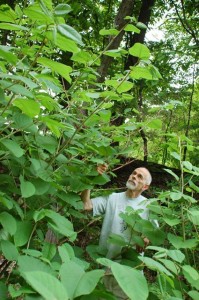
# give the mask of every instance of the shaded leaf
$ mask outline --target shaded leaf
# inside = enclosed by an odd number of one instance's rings
[[[127,296],[131,299],[137,299],[137,298],[139,294],[139,300],[144,300],[148,298],[148,286],[145,278],[141,273],[140,271],[131,268],[127,266],[121,265],[117,263],[115,263],[111,265],[111,269],[114,276],[120,286]],[[133,284],[133,289],[132,286],[132,282]]]
[[[46,272],[36,271],[32,272],[30,271],[28,272],[23,272],[22,275],[27,282],[41,295],[47,300],[52,299],[61,300],[65,300],[69,299],[65,288],[59,280]]]
[[[17,249],[14,244],[7,240],[2,240],[1,243],[1,248],[2,252],[6,259],[10,261],[14,261],[17,260],[19,254]]]
[[[65,36],[73,40],[78,43],[78,44],[83,45],[82,39],[81,36],[75,29],[68,25],[64,24],[61,24],[57,26],[58,33],[59,32],[64,36]]]
[[[1,140],[0,143],[1,143],[15,156],[19,158],[20,157],[24,154],[24,151],[17,142],[13,141],[14,140],[10,140],[6,139],[8,140]]]
[[[0,222],[6,231],[11,235],[15,234],[15,233],[17,229],[17,224],[15,218],[13,216],[6,212],[2,212],[1,214],[0,212]]]

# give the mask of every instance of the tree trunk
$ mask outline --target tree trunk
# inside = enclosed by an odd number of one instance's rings
[[[143,0],[142,3],[138,20],[138,22],[142,22],[143,23],[147,26],[150,20],[152,9],[155,3],[155,0]],[[146,30],[147,29],[142,29],[140,33],[139,34],[135,33],[130,37],[130,47],[134,45],[136,43],[143,43],[145,38]],[[126,63],[126,69],[129,69],[130,66],[134,66],[137,62],[137,58],[130,55]]]
[[[117,49],[119,46],[122,40],[123,36],[125,32],[121,29],[128,23],[128,20],[123,19],[127,16],[131,16],[133,11],[134,4],[134,0],[122,0],[121,4],[119,8],[117,16],[115,18],[115,26],[119,31],[122,30],[119,35],[114,38],[111,37],[109,41],[109,46],[107,50],[113,49]],[[98,71],[100,75],[99,82],[103,82],[108,72],[108,69],[113,59],[114,58],[104,55],[103,55],[101,60],[101,64]]]
[[[144,161],[147,162],[148,158],[148,140],[145,133],[144,129],[141,126],[140,130],[140,134],[143,141],[143,147]],[[141,122],[143,121],[142,118],[143,99],[143,93],[142,95],[143,88],[142,84],[141,84],[138,90],[138,108],[140,113],[139,120],[137,121]]]

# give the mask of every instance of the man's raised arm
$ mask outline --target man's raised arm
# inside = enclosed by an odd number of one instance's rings
[[[92,202],[90,196],[90,190],[83,190],[81,194],[81,198],[83,202],[85,212],[86,211],[91,211],[93,208]],[[101,164],[103,165],[98,165],[97,168],[97,172],[101,175],[107,170],[108,166],[105,164]]]

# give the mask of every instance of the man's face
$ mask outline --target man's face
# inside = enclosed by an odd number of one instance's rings
[[[134,191],[139,191],[141,192],[147,189],[148,187],[147,183],[146,185],[146,180],[148,175],[148,171],[146,169],[142,168],[139,168],[135,169],[131,175],[130,175],[126,184],[127,188]]]

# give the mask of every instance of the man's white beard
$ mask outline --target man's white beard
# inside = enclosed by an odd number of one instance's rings
[[[135,190],[136,189],[136,185],[127,181],[126,183],[126,187],[131,190]]]

